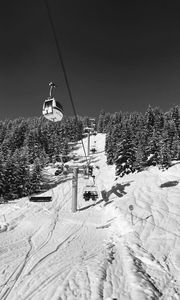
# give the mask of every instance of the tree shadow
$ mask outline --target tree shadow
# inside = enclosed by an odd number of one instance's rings
[[[114,194],[119,197],[123,197],[126,193],[127,194],[124,190],[126,186],[130,186],[130,182],[133,182],[131,181],[124,184],[119,184],[119,183],[112,187],[108,192],[104,190],[101,191],[102,199],[92,204],[82,208],[78,209],[78,211],[82,211],[87,209],[93,206],[95,206],[103,202],[103,201],[105,202],[104,206],[108,205],[113,202],[113,200],[109,200],[110,195],[113,194]]]
[[[109,201],[108,201],[103,205],[106,206],[113,202],[113,200]]]
[[[76,144],[73,146],[73,150],[77,150],[81,148],[81,145],[80,144]]]
[[[101,150],[103,151],[98,151],[94,154],[99,154],[105,152],[105,150]]]
[[[126,186],[130,186],[130,182],[126,182],[128,183],[122,184],[119,183],[114,186],[112,186],[112,187],[108,192],[104,190],[101,191],[101,193],[103,200],[107,203],[105,204],[106,206],[108,201],[108,204],[112,202],[113,201],[109,202],[109,198],[111,194],[115,194],[118,198],[122,197],[126,194],[125,189]]]
[[[5,205],[9,204],[7,205],[12,204],[16,204],[20,202],[17,201],[17,197],[16,200],[10,199],[12,200],[7,200],[7,202],[1,203],[0,204],[0,205],[4,204]]]
[[[96,206],[96,205],[101,203],[103,200],[104,199],[100,199],[99,201],[93,203],[93,204],[83,207],[79,209],[78,210],[78,211],[82,211],[94,206]]]
[[[166,182],[160,185],[161,188],[171,187],[175,186],[180,182],[178,181],[170,181]]]
[[[58,186],[59,184],[64,183],[68,181],[72,180],[72,176],[59,176],[61,177],[56,180],[51,180],[52,177],[48,177],[44,178],[43,179],[41,186],[40,193],[45,192],[49,190]]]
[[[179,164],[180,164],[180,161],[175,161],[171,163],[171,167],[172,166]]]

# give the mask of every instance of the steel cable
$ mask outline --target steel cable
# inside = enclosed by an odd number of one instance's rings
[[[67,75],[67,74],[64,63],[62,53],[60,46],[59,41],[57,37],[56,31],[52,16],[49,4],[48,5],[48,0],[44,0],[44,1],[47,11],[49,19],[49,20],[53,34],[57,50],[58,56],[63,72],[67,88],[70,100],[73,110],[74,115],[77,123],[78,123],[78,119],[76,110],[75,105],[73,99],[71,90]],[[84,143],[81,137],[81,141],[84,153],[86,158],[87,164],[89,163],[88,160],[85,149]]]

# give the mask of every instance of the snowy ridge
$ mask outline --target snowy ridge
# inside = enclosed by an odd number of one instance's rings
[[[75,214],[71,212],[71,205],[72,185],[70,175],[63,179],[44,195],[52,195],[53,202],[37,203],[29,202],[28,198],[19,199],[0,206],[0,260],[0,299],[19,300],[31,299],[44,300],[72,300],[77,299],[90,300],[164,299],[180,299],[180,206],[179,202],[180,188],[179,182],[180,164],[176,162],[169,170],[163,172],[154,167],[137,174],[132,174],[116,179],[114,166],[107,166],[104,150],[105,144],[105,134],[92,135],[91,142],[96,141],[97,153],[93,154],[91,160],[94,167],[94,173],[100,196],[95,205],[94,201],[85,202],[81,194],[87,182],[79,173],[78,192],[78,210]],[[80,143],[73,152],[80,157],[74,164],[82,165],[85,160]],[[85,147],[87,147],[87,139],[84,139]],[[133,205],[133,210],[129,210],[129,205]],[[46,168],[49,173],[53,170]],[[69,164],[73,164],[72,160]]]

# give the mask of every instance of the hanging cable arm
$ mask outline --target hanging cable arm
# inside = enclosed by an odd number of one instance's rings
[[[65,67],[63,60],[63,59],[60,47],[55,28],[51,14],[50,9],[48,2],[48,0],[44,0],[46,6],[49,19],[52,29],[56,45],[59,59],[63,70],[65,80],[69,95],[73,110],[74,114],[77,120],[77,115],[73,100],[71,91],[67,75]]]
[[[75,117],[77,123],[78,121],[78,119],[74,103],[70,87],[66,71],[63,59],[62,54],[59,43],[56,32],[54,24],[50,10],[49,3],[48,5],[48,0],[44,0],[45,6],[46,6],[49,19],[53,34],[56,45],[57,50],[59,59],[61,64],[62,69],[63,71],[66,84],[69,96],[73,110]],[[87,162],[88,164],[88,161],[85,149],[84,144],[81,138],[81,141]]]

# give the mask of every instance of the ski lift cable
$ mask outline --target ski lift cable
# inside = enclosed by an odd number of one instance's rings
[[[57,50],[58,56],[63,72],[67,88],[70,100],[73,110],[74,115],[77,123],[78,121],[78,119],[76,110],[75,105],[73,99],[71,90],[67,75],[64,63],[60,46],[57,36],[56,32],[55,27],[52,16],[50,9],[50,7],[48,3],[48,0],[44,0],[44,1],[47,11],[49,19],[49,20],[53,34]],[[84,143],[82,139],[81,140],[81,141],[84,153],[86,158],[86,159],[88,165],[88,160],[85,149]]]

